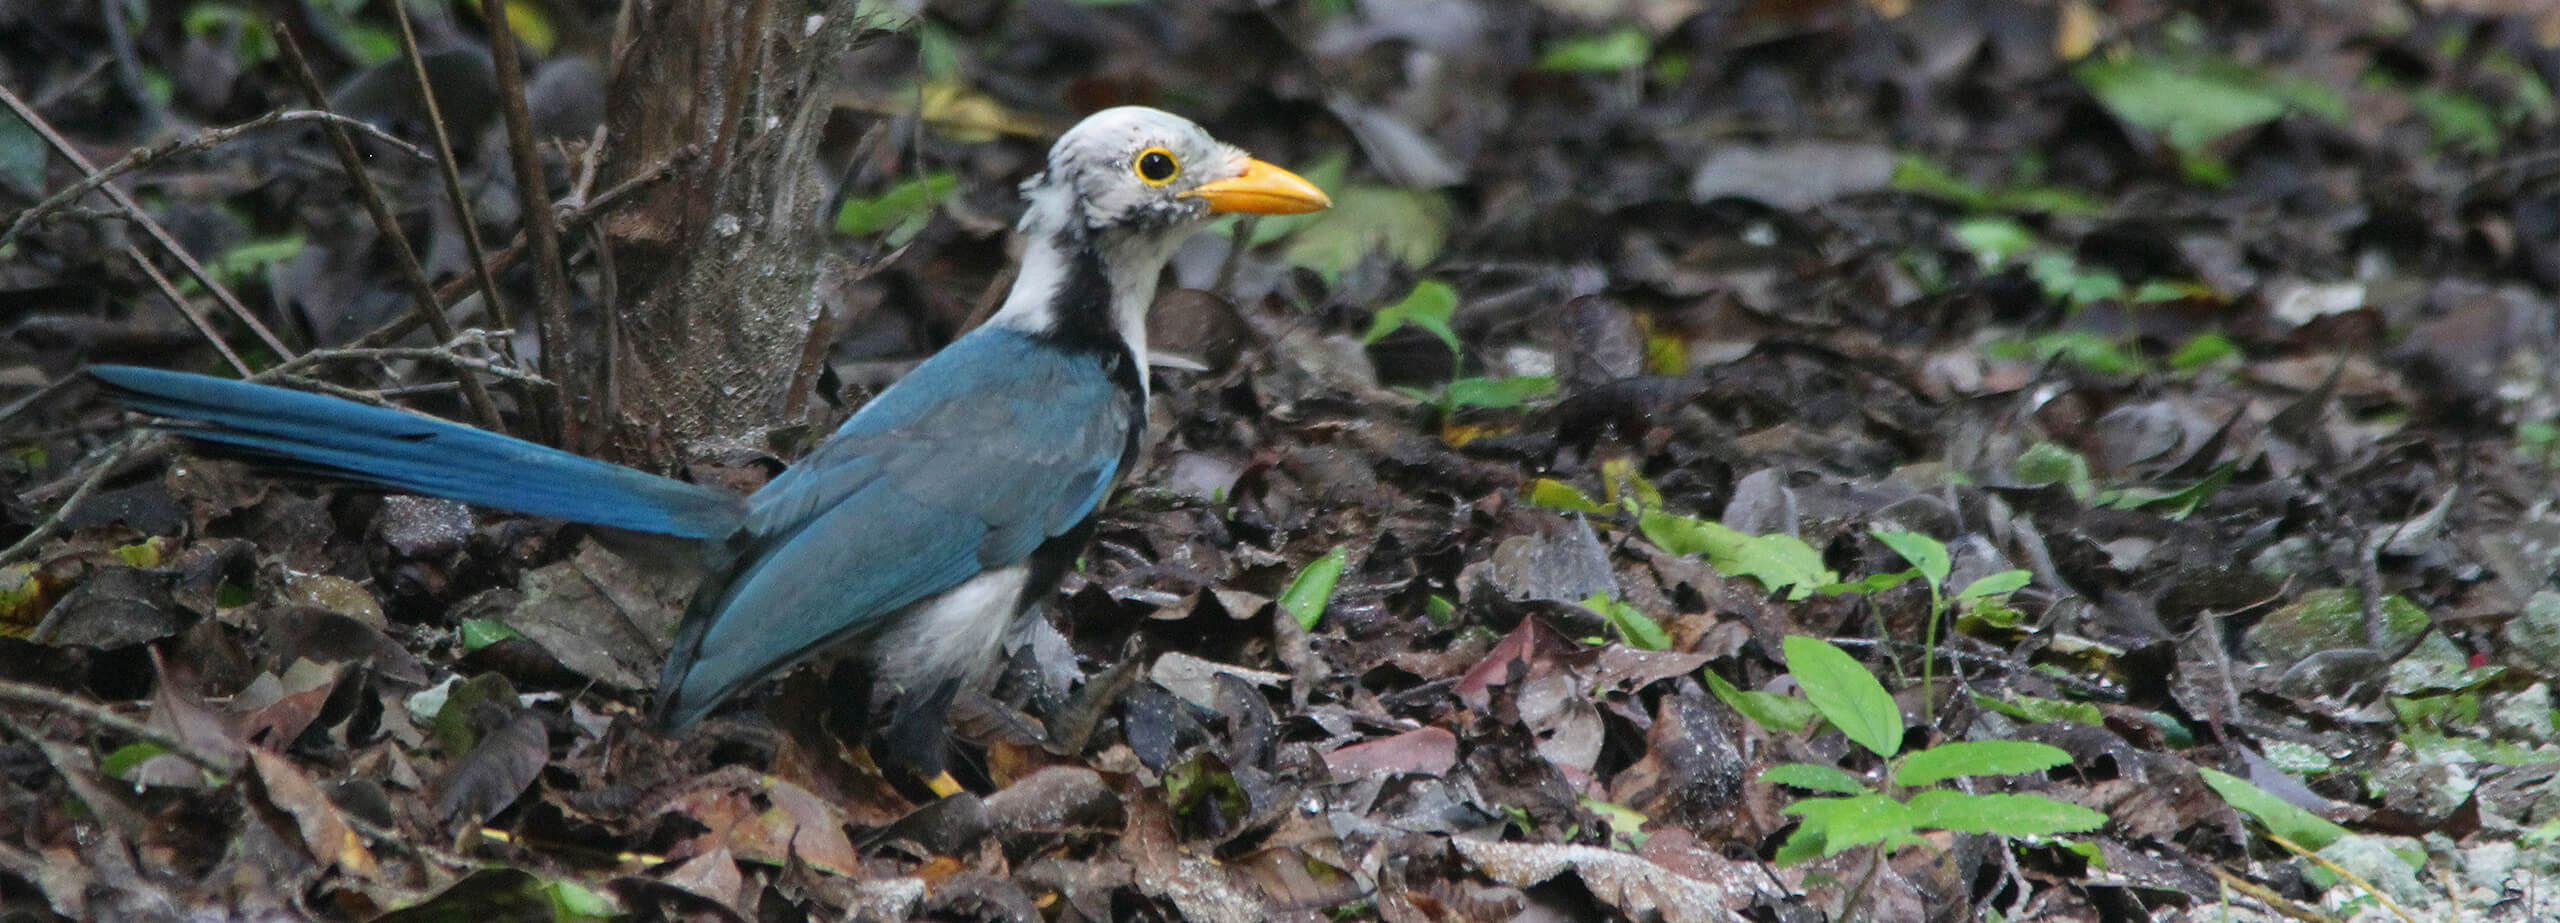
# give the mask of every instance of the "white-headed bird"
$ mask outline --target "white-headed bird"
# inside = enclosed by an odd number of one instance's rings
[[[1192,122],[1151,108],[1120,107],[1089,116],[1056,141],[1043,172],[1025,183],[1024,260],[1002,308],[869,402],[808,455],[749,497],[646,473],[437,419],[304,392],[186,373],[109,365],[90,371],[129,405],[208,445],[296,471],[524,513],[698,540],[708,573],[680,625],[663,669],[654,714],[666,729],[682,729],[762,680],[824,650],[852,646],[898,700],[885,734],[900,761],[947,793],[942,716],[959,686],[994,661],[1011,621],[1050,595],[1087,543],[1100,503],[1137,456],[1149,394],[1144,320],[1164,265],[1177,246],[1218,213],[1306,213],[1331,204],[1313,184],[1218,141]]]

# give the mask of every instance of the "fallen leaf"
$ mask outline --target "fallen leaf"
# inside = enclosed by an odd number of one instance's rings
[[[315,860],[332,864],[345,873],[366,879],[377,874],[377,862],[358,836],[308,776],[283,757],[263,748],[250,748],[249,754],[267,802],[292,817],[303,842]]]

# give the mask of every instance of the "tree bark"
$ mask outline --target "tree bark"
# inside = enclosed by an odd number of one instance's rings
[[[825,191],[814,157],[827,113],[826,80],[863,27],[852,0],[632,0],[620,32],[607,90],[609,134],[598,188],[650,171],[694,148],[699,158],[601,222],[609,269],[621,301],[604,312],[614,329],[571,338],[583,405],[572,407],[603,440],[593,450],[624,461],[696,460],[735,449],[761,449],[763,434],[782,424],[787,394],[818,308],[815,287]]]

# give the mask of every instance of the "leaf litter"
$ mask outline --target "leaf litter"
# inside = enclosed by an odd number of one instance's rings
[[[27,919],[338,918],[1569,919],[2539,919],[2560,911],[2553,682],[2560,677],[2553,301],[2560,263],[2551,33],[2529,8],[2038,3],[1500,4],[1281,4],[1244,12],[1170,4],[945,4],[855,54],[827,156],[841,171],[829,343],[817,428],[965,324],[1006,261],[1003,218],[1041,143],[985,129],[1126,100],[1172,106],[1336,191],[1334,212],[1205,235],[1177,257],[1157,312],[1153,440],[1062,593],[1011,640],[1008,667],[954,708],[967,793],[920,803],[879,779],[816,666],[700,732],[666,739],[641,718],[684,577],[621,537],[428,502],[322,488],[158,449],[128,460],[0,574],[0,903]],[[116,221],[68,208],[0,245],[1,385],[37,397],[6,412],[13,539],[69,495],[123,422],[81,393],[35,391],[83,362],[213,363],[110,245]],[[299,342],[341,342],[403,308],[311,135],[257,133],[135,171],[163,220]],[[135,20],[124,51],[86,13],[27,9],[0,79],[93,150],[253,117],[295,96],[222,16]],[[1915,841],[1783,863],[1814,784],[1848,796],[1900,771]],[[385,26],[364,9],[330,20],[348,106],[413,139],[422,122],[359,50]],[[543,60],[535,105],[581,139],[595,62],[573,42]],[[10,123],[0,128],[10,210],[78,179]],[[479,25],[435,12],[439,82],[472,82]],[[432,171],[385,159],[377,179],[415,213],[443,215]],[[1883,699],[1847,704],[1814,662],[1881,680]],[[2107,818],[2035,834],[2030,795]],[[610,10],[545,9],[554,35],[609,29]],[[458,268],[459,227],[426,220],[431,268]],[[371,390],[416,379],[397,362],[332,380]],[[464,148],[465,175],[501,203],[489,152]],[[1841,658],[1791,656],[1803,636],[1832,639]],[[401,398],[455,416],[450,392]]]

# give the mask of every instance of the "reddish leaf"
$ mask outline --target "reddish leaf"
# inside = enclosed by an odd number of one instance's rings
[[[1450,731],[1436,726],[1428,726],[1381,739],[1341,747],[1325,754],[1324,759],[1329,769],[1340,776],[1386,775],[1405,773],[1439,776],[1449,771],[1457,761],[1457,739]]]

